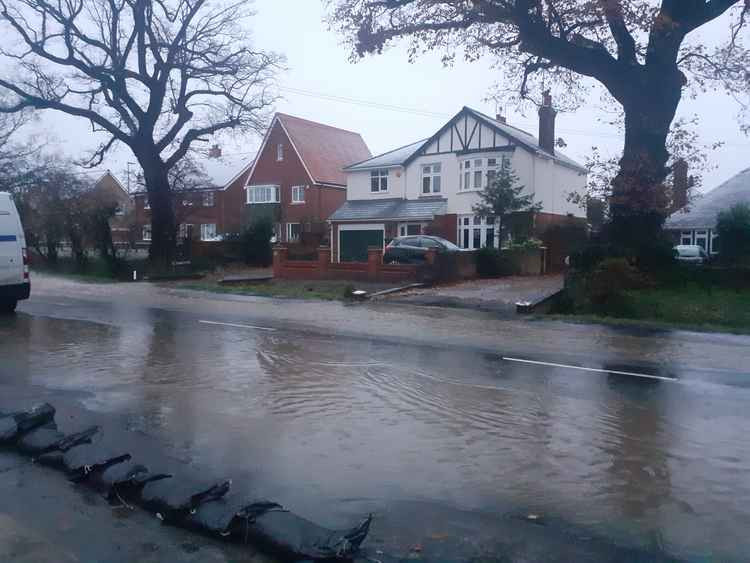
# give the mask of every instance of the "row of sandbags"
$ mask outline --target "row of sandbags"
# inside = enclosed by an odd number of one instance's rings
[[[152,512],[164,522],[225,539],[252,545],[286,559],[350,559],[355,555],[370,530],[371,516],[354,528],[346,530],[327,529],[286,510],[277,503],[266,501],[239,501],[227,497],[232,482],[195,484],[166,473],[153,472],[132,458],[129,452],[105,447],[97,438],[99,427],[92,427],[67,435],[59,431],[54,421],[55,409],[47,403],[25,411],[0,415],[0,446],[10,446],[31,457],[38,463],[63,470],[72,481],[88,484],[100,491],[113,503],[136,504]]]

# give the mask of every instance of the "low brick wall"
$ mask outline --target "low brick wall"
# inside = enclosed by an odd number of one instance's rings
[[[382,263],[382,249],[378,247],[372,247],[368,249],[368,262],[358,262],[332,263],[330,247],[319,247],[318,252],[318,259],[314,261],[308,260],[289,260],[288,255],[288,247],[277,245],[274,249],[273,266],[274,277],[280,279],[312,280],[316,279],[325,280],[347,280],[365,282],[380,282],[391,283],[412,282],[425,279],[429,271],[428,265],[387,265]]]

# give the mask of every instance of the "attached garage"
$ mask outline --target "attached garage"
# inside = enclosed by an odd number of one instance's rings
[[[367,224],[345,225],[341,224],[338,230],[338,262],[366,262],[368,247],[376,246],[384,249],[385,229],[384,224]]]

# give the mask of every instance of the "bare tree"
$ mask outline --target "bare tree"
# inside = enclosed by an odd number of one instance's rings
[[[107,139],[90,156],[88,164],[96,167],[118,142],[129,147],[142,168],[152,210],[152,231],[151,258],[157,265],[168,266],[173,256],[175,243],[174,216],[170,194],[169,171],[179,163],[195,141],[229,128],[261,133],[267,124],[269,108],[276,99],[273,78],[282,60],[279,55],[252,49],[242,24],[249,14],[244,0],[213,2],[206,0],[0,0],[0,15],[3,33],[17,40],[17,46],[0,50],[0,55],[16,64],[0,75],[0,87],[15,97],[13,102],[0,107],[1,112],[17,112],[28,108],[57,110],[90,121],[94,133],[103,133]]]
[[[588,95],[588,76],[603,86],[624,111],[624,150],[613,182],[612,227],[614,238],[628,244],[647,243],[659,234],[666,207],[663,182],[668,173],[667,137],[686,84],[701,89],[721,85],[748,109],[750,53],[740,38],[746,31],[750,0],[466,0],[331,0],[330,24],[345,34],[353,48],[354,58],[381,51],[392,40],[405,37],[411,38],[410,58],[426,50],[444,49],[446,61],[451,61],[460,49],[471,60],[486,54],[496,57],[497,65],[521,99],[532,99],[542,85],[567,95],[566,101],[571,108],[582,102]],[[732,10],[724,44],[713,47],[689,40],[687,36]]]

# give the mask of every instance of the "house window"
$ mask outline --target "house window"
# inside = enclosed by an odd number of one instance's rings
[[[305,203],[305,186],[292,186],[292,203]]]
[[[399,236],[413,236],[422,234],[424,226],[427,224],[419,223],[403,223],[399,225]]]
[[[692,239],[692,231],[682,231],[681,234],[680,244],[683,245],[691,245],[693,244]]]
[[[715,254],[719,252],[718,234],[714,231],[711,231],[710,241],[710,252],[711,254]]]
[[[371,193],[387,192],[388,188],[388,169],[379,169],[371,171]]]
[[[201,224],[201,241],[209,241],[217,239],[216,230],[216,224]]]
[[[277,153],[276,158],[277,162],[282,162],[284,159],[284,145],[280,142],[277,146]]]
[[[467,160],[460,163],[461,174],[460,172],[460,183],[459,190],[469,190],[471,185],[471,160]]]
[[[279,203],[279,187],[271,185],[262,185],[258,186],[247,186],[247,204],[254,204],[275,203]]]
[[[695,232],[695,244],[704,249],[702,250],[708,251],[708,230],[699,230]]]
[[[433,193],[440,193],[441,189],[441,166],[441,163],[422,165],[422,194],[427,195]]]
[[[146,241],[150,241],[152,240],[152,236],[151,227],[150,225],[144,225],[142,229],[142,240]]]
[[[192,239],[192,224],[179,224],[179,232],[178,236],[180,240]]]
[[[208,191],[210,192],[204,192],[202,198],[204,207],[213,207],[214,205],[215,195],[213,191]]]
[[[473,181],[472,188],[478,190],[483,188],[484,172],[483,159],[474,159],[473,164]]]
[[[148,197],[144,197],[143,202],[143,206],[146,210],[150,209],[150,202]]]
[[[123,208],[121,204],[118,203],[115,208],[114,214],[116,215],[114,216],[123,216],[125,213]]]
[[[287,242],[297,241],[300,239],[301,227],[301,223],[287,223]]]

